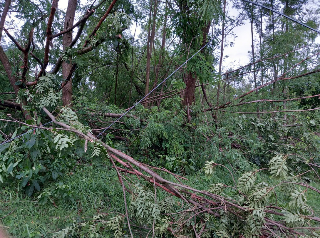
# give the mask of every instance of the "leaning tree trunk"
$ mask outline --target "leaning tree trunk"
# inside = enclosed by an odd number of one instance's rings
[[[64,30],[68,29],[69,28],[73,25],[75,15],[77,4],[77,0],[69,0],[65,20],[64,26]],[[62,89],[62,97],[63,105],[66,106],[70,106],[72,102],[72,79],[70,78],[66,84]],[[69,74],[70,74],[72,68],[72,64],[69,62],[64,61],[62,64],[62,69],[63,79],[67,79]],[[63,50],[65,50],[69,47],[72,42],[72,31],[69,31],[63,35]]]

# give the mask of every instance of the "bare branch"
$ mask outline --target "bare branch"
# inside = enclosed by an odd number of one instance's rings
[[[49,47],[51,43],[52,39],[52,26],[55,12],[56,12],[58,5],[58,1],[60,0],[53,0],[52,3],[51,11],[48,22],[47,26],[46,35],[45,55],[44,58],[44,68],[46,68],[48,64],[49,60]]]
[[[26,46],[26,47],[23,52],[24,54],[24,61],[23,70],[21,78],[24,83],[26,80],[26,75],[28,71],[29,67],[28,66],[28,53],[30,49],[31,43],[33,39],[33,29],[32,29],[29,34],[29,37],[28,42]]]
[[[9,108],[21,110],[21,105],[17,103],[6,100],[0,100],[0,106],[6,107]]]
[[[21,46],[20,45],[14,38],[7,30],[8,29],[3,28],[5,32],[7,35],[11,40],[17,47],[20,51],[24,52],[25,49]]]
[[[71,27],[54,35],[52,35],[52,38],[55,38],[59,36],[69,32],[73,30],[75,28],[81,24],[82,25],[86,24],[85,23],[88,19],[95,11],[96,10],[88,10],[86,14],[85,13],[84,17]]]
[[[2,32],[4,28],[5,21],[9,8],[11,4],[11,0],[6,0],[4,8],[1,16],[0,25],[0,41],[1,43],[2,33]]]
[[[320,110],[320,107],[311,109],[299,110],[291,110],[275,111],[269,111],[253,112],[231,112],[229,113],[244,114],[265,114],[286,112],[302,112],[313,111]]]
[[[106,12],[103,16],[98,23],[95,28],[89,36],[84,45],[83,48],[86,47],[90,40],[93,35],[97,32],[100,27],[102,23],[106,18],[109,14],[113,7],[117,1],[118,0],[113,0]]]

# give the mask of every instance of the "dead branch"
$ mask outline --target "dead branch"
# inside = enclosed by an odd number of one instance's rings
[[[316,70],[309,72],[296,76],[288,78],[282,78],[280,77],[267,83],[260,86],[251,90],[250,91],[235,98],[234,100],[238,100],[248,95],[261,89],[262,88],[277,82],[283,80],[283,81],[286,80],[293,79],[305,76],[316,73],[320,72],[320,69]],[[204,112],[208,111],[217,110],[224,108],[225,108],[231,104],[232,102],[230,101],[220,106],[213,108],[205,109]]]
[[[205,191],[199,190],[189,186],[179,183],[175,183],[165,179],[145,165],[135,160],[131,157],[111,147],[99,140],[90,133],[86,134],[86,135],[66,124],[56,121],[55,117],[45,108],[43,108],[47,115],[51,118],[53,122],[75,133],[81,137],[87,140],[98,143],[105,148],[112,161],[113,165],[117,171],[120,182],[122,182],[120,172],[131,174],[141,178],[174,196],[181,199],[195,208],[195,213],[208,213],[214,215],[220,215],[214,210],[221,210],[236,215],[239,219],[243,219],[244,213],[252,212],[254,209],[244,206],[238,205],[237,202],[231,199]],[[269,224],[274,229],[281,229],[284,233],[300,235],[304,233],[298,232],[296,228],[287,227],[285,223],[274,220],[270,218],[265,218],[265,224]],[[285,215],[277,210],[279,209],[269,206],[265,212],[272,214],[276,213],[281,216]],[[316,217],[305,217],[308,219],[315,221],[320,222],[320,218]],[[116,166],[113,160],[119,163],[123,168]],[[139,170],[135,169],[134,166],[138,168]],[[306,184],[298,184],[304,186]],[[262,229],[266,229],[265,225]],[[144,171],[142,173],[138,170]]]
[[[257,100],[246,102],[241,103],[233,105],[230,105],[230,107],[239,106],[247,104],[255,103],[266,102],[283,102],[294,101],[298,100],[307,99],[315,97],[319,97],[320,99],[320,94],[316,94],[318,95],[307,96],[298,98],[286,99],[273,100],[265,99]]]
[[[290,110],[274,111],[269,111],[253,112],[231,112],[229,113],[244,114],[264,114],[277,113],[292,112],[302,112],[313,111],[320,110],[320,107],[311,109],[299,110]]]

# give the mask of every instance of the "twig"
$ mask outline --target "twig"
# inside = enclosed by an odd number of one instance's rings
[[[253,112],[231,112],[229,113],[244,114],[265,114],[276,113],[291,112],[304,112],[311,111],[320,110],[320,107],[311,109],[299,110],[291,110],[275,111],[269,111]]]
[[[59,36],[69,32],[81,24],[85,23],[88,19],[95,11],[94,9],[90,10],[87,10],[87,12],[83,17],[82,19],[81,19],[75,24],[71,27],[54,35],[52,35],[52,38],[55,38]]]
[[[91,39],[92,36],[96,34],[96,33],[100,27],[102,23],[106,18],[109,14],[113,7],[117,1],[118,0],[113,0],[106,12],[100,20],[94,29],[91,33],[83,46],[83,48],[87,46],[87,45]]]
[[[52,26],[55,12],[56,12],[58,5],[58,1],[60,0],[53,0],[52,4],[51,11],[48,21],[47,25],[46,36],[45,54],[44,59],[44,68],[45,70],[47,66],[49,61],[49,47],[51,43],[52,39]]]
[[[127,204],[126,200],[126,196],[125,187],[123,182],[122,177],[117,168],[111,156],[110,155],[110,159],[112,163],[115,168],[118,175],[119,180],[122,186],[123,193],[124,199],[125,208],[127,221],[129,230],[130,232],[131,237],[133,238],[133,235],[131,229],[129,217],[128,212]]]

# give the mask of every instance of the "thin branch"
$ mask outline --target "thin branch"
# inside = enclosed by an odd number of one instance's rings
[[[275,111],[269,111],[253,112],[231,112],[229,113],[244,114],[265,114],[276,113],[291,112],[302,112],[313,111],[320,110],[320,107],[311,109],[299,110],[291,110]]]
[[[73,30],[75,28],[81,24],[85,23],[88,19],[95,11],[94,9],[90,10],[87,10],[87,13],[83,16],[84,17],[75,24],[71,27],[54,35],[52,35],[52,39],[69,32]]]
[[[299,48],[295,49],[293,49],[293,50],[282,54],[267,58],[260,59],[256,61],[240,67],[234,70],[230,71],[228,71],[221,75],[230,74],[234,72],[238,71],[242,69],[258,63],[261,62],[265,61],[279,58],[283,56],[291,53],[296,51],[307,47],[309,45],[305,45]]]
[[[9,8],[11,4],[11,0],[6,0],[4,8],[1,16],[0,25],[0,41],[1,43],[2,33],[2,32],[4,28],[5,21]]]
[[[20,110],[22,109],[20,104],[6,100],[0,100],[0,105],[4,107],[16,109]]]
[[[318,94],[316,95],[308,96],[297,98],[286,99],[280,100],[281,99],[277,100],[273,100],[265,99],[257,100],[246,102],[241,103],[233,105],[231,105],[231,107],[244,105],[247,104],[255,103],[266,102],[281,102],[294,101],[298,100],[307,99],[315,97],[319,97],[320,99],[320,94]]]
[[[83,48],[87,46],[87,45],[91,39],[92,36],[96,34],[96,33],[100,27],[102,23],[106,18],[109,14],[113,7],[117,1],[118,0],[113,0],[106,12],[103,16],[98,23],[95,28],[89,36],[87,40],[86,40],[84,45]]]
[[[45,54],[44,59],[44,68],[46,68],[48,64],[49,60],[49,47],[52,43],[51,44],[52,38],[52,26],[55,12],[56,12],[58,5],[58,1],[60,0],[53,0],[52,4],[51,11],[48,21],[47,25],[46,36]]]
[[[115,168],[118,175],[119,180],[122,186],[123,193],[124,199],[125,208],[127,221],[128,226],[131,237],[133,238],[133,235],[131,229],[129,217],[128,213],[128,209],[126,200],[126,196],[125,187],[123,182],[122,177],[120,173],[115,165],[114,161],[113,160],[111,156],[110,159],[114,167]]]
[[[40,65],[42,73],[43,71],[44,73],[44,66],[42,62],[38,57],[33,54],[33,52],[30,52],[30,54]]]
[[[28,66],[28,53],[30,49],[31,43],[33,40],[33,35],[34,29],[32,28],[29,34],[29,37],[28,42],[26,46],[26,47],[23,52],[24,54],[24,61],[23,70],[21,78],[23,82],[26,82],[26,75],[28,71],[29,67]]]
[[[7,29],[3,28],[5,32],[7,35],[11,40],[17,47],[20,51],[24,52],[25,50],[14,38],[8,31]]]
[[[76,69],[77,65],[78,64],[73,64],[71,69],[65,81],[62,83],[61,88],[61,89],[69,82],[67,81],[71,81],[70,80],[72,76],[72,75]]]
[[[238,100],[248,95],[261,89],[262,88],[277,82],[282,80],[282,81],[286,80],[293,79],[305,76],[316,73],[320,72],[320,69],[316,70],[306,73],[296,76],[288,78],[282,78],[280,77],[267,83],[260,86],[251,90],[246,93],[241,95],[241,96],[236,97],[234,100]],[[213,108],[206,109],[203,111],[207,112],[206,111],[218,110],[222,108],[226,108],[228,106],[233,102],[230,101],[220,106]]]

